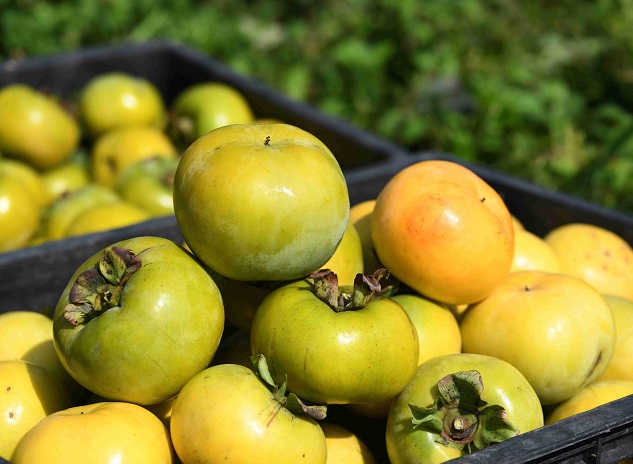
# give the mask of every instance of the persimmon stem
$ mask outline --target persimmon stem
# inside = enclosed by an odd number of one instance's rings
[[[305,414],[317,420],[325,419],[327,412],[327,405],[310,405],[305,403],[293,393],[286,394],[287,377],[281,386],[277,386],[270,373],[264,354],[255,355],[250,358],[255,370],[256,375],[263,381],[273,396],[280,406],[285,408],[295,415]],[[275,414],[279,411],[278,409]]]

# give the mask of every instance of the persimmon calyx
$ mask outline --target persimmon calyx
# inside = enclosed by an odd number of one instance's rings
[[[517,435],[519,431],[507,418],[504,408],[498,405],[488,405],[481,397],[483,390],[483,381],[479,372],[475,370],[458,372],[445,376],[437,384],[440,394],[433,405],[429,407],[422,407],[417,405],[409,404],[412,415],[413,428],[421,427],[437,435],[435,441],[446,446],[470,452],[487,447],[493,443],[498,443]]]
[[[380,281],[389,277],[389,271],[381,267],[372,274],[366,275],[359,273],[355,276],[353,288],[342,291],[338,284],[338,277],[334,272],[329,269],[322,269],[314,272],[305,279],[313,288],[316,295],[320,300],[328,304],[334,311],[338,312],[361,309],[374,300],[382,296],[390,288],[381,286]]]
[[[118,306],[124,286],[129,279],[142,265],[140,258],[131,250],[112,246],[104,250],[97,266],[84,271],[78,276],[70,290],[69,298],[70,302],[64,309],[64,316],[73,326],[85,323],[109,309]]]
[[[279,387],[274,381],[270,373],[267,362],[263,354],[251,356],[251,360],[255,368],[255,372],[266,385],[273,395],[276,401],[295,415],[305,414],[317,420],[325,419],[327,412],[327,406],[323,405],[312,405],[308,404],[303,401],[293,393],[286,395],[287,383],[287,375],[285,380]]]

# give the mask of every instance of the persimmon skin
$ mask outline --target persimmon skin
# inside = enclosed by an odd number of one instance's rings
[[[557,227],[549,232],[544,239],[552,248],[557,256],[561,265],[561,272],[583,280],[597,289],[600,293],[614,295],[624,298],[633,299],[633,248],[619,235],[603,227],[581,223],[571,223]]]
[[[377,199],[372,218],[372,238],[378,258],[394,276],[424,296],[449,304],[468,304],[482,300],[507,277],[511,267],[514,251],[514,232],[511,215],[499,194],[482,179],[469,169],[456,163],[440,160],[428,160],[414,164],[396,174],[381,191]]]
[[[568,399],[599,377],[605,370],[613,355],[616,337],[613,315],[603,296],[592,287],[578,278],[565,275],[533,270],[515,271],[484,300],[469,307],[463,314],[460,324],[463,352],[483,354],[505,360],[516,367],[526,377],[537,393],[542,405],[554,405]]]

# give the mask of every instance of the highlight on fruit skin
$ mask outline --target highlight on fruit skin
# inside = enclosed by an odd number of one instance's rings
[[[14,83],[0,89],[0,151],[6,155],[25,162],[37,169],[46,169],[61,163],[69,158],[79,146],[80,140],[80,129],[77,121],[56,98],[48,95],[36,88],[26,84]]]
[[[96,75],[80,89],[78,107],[79,117],[84,128],[89,137],[93,140],[112,130],[128,127],[138,126],[151,127],[163,130],[167,121],[167,113],[163,97],[157,87],[149,80],[126,72],[112,71]]]

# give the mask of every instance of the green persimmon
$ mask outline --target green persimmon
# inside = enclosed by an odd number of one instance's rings
[[[332,257],[347,228],[350,205],[346,181],[334,155],[318,138],[299,128],[285,124],[245,124],[225,126],[214,130],[195,141],[184,153],[178,166],[174,182],[174,207],[177,223],[188,246],[205,265],[227,278],[245,281],[284,281],[302,278],[319,269]]]
[[[405,310],[394,300],[381,295],[380,279],[387,274],[382,268],[373,275],[365,276],[358,274],[353,288],[347,287],[338,288],[336,274],[326,270],[313,273],[307,281],[290,284],[274,291],[266,297],[255,313],[251,329],[251,347],[253,355],[262,354],[267,358],[272,377],[280,384],[287,375],[289,389],[301,398],[319,404],[377,403],[394,397],[404,388],[412,377],[417,366],[419,351],[417,332]]]
[[[245,96],[234,87],[220,82],[203,82],[188,87],[178,94],[171,107],[170,132],[175,140],[180,141],[186,146],[205,134],[219,127],[234,124],[249,124],[255,122],[253,112]]]
[[[126,200],[138,206],[153,216],[173,215],[174,211],[173,204],[173,183],[176,170],[179,162],[179,158],[150,157],[140,160],[125,169],[117,179],[116,190]]]
[[[34,88],[24,84],[12,84],[0,89],[0,150],[6,155],[23,161],[37,169],[45,169],[56,165],[69,158],[78,146],[80,141],[80,131],[79,124],[67,110],[54,98]]]
[[[212,278],[190,254],[168,239],[154,237],[137,237],[119,242],[95,254],[77,269],[62,294],[55,311],[53,326],[55,349],[64,367],[78,383],[99,396],[114,401],[123,401],[144,405],[155,404],[175,396],[189,379],[208,366],[218,347],[224,326],[224,313],[220,293]]]
[[[525,377],[510,364],[497,358],[483,355],[458,353],[434,357],[419,365],[415,375],[406,387],[394,400],[389,411],[386,429],[386,445],[391,464],[418,463],[437,464],[460,457],[466,454],[543,426],[543,413],[537,394]]]
[[[327,446],[324,434],[315,419],[322,419],[325,415],[325,407],[307,408],[292,393],[286,397],[285,385],[278,387],[270,382],[270,375],[261,376],[262,368],[251,368],[236,364],[219,364],[206,369],[192,378],[182,389],[174,403],[170,425],[171,438],[176,452],[184,463],[216,463],[220,462],[293,464],[301,462],[307,464],[327,464]]]
[[[111,130],[135,126],[150,126],[161,130],[165,127],[167,120],[167,112],[163,98],[155,84],[148,80],[128,73],[115,71],[95,75],[81,90],[79,101],[79,112],[82,123],[89,135],[94,139]]]

